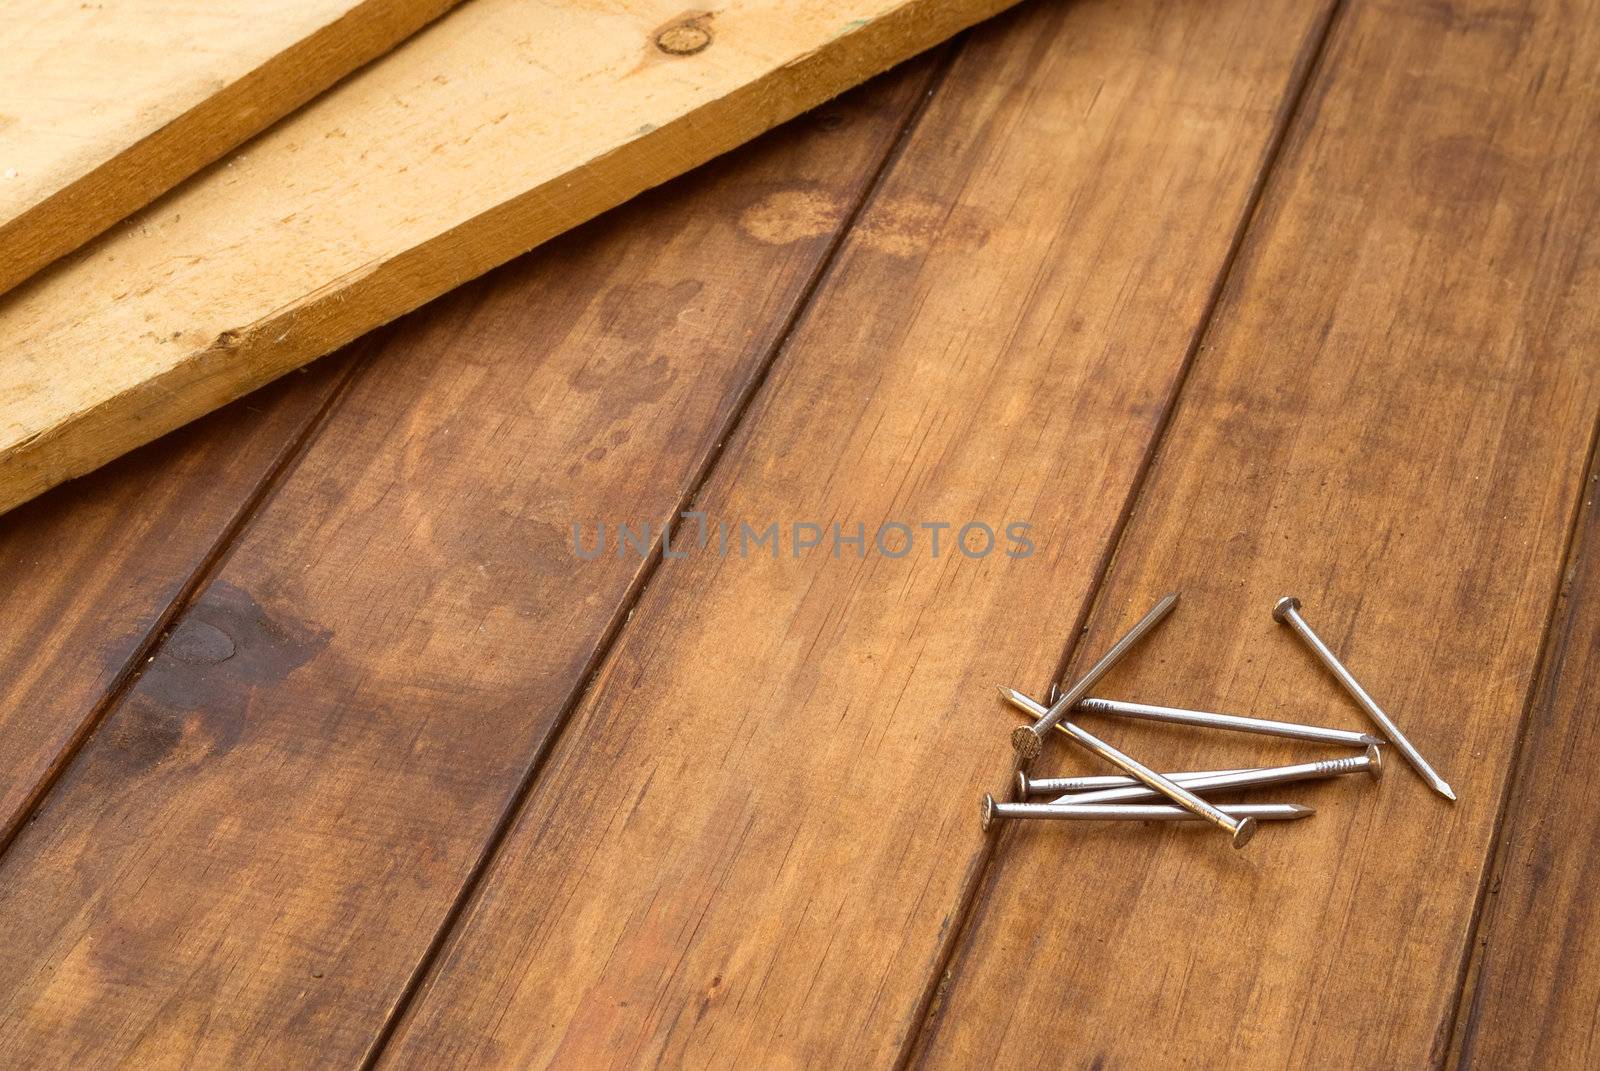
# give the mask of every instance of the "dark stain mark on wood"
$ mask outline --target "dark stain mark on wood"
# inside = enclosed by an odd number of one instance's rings
[[[123,715],[105,728],[117,745],[109,752],[121,776],[182,759],[185,765],[230,750],[242,739],[251,698],[256,690],[277,684],[325,648],[332,633],[267,612],[244,590],[221,580],[211,585],[159,650],[143,674]]]

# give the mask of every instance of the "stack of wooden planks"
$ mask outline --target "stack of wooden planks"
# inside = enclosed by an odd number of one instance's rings
[[[165,19],[161,0],[106,6],[51,0],[0,31],[0,238],[7,246],[0,288],[14,285],[225,152],[229,156],[0,302],[0,512],[96,466],[341,345],[648,187],[689,169],[943,39],[1012,0],[813,0],[800,6],[748,0],[697,13],[652,0],[558,5],[512,0],[471,0],[240,149],[232,147],[449,6],[453,0],[291,0],[264,17],[242,0],[215,9],[183,5]]]
[[[767,137],[592,222],[347,349],[0,519],[0,758],[0,1061],[51,1065],[673,1066],[1586,1067],[1599,1063],[1600,929],[1588,904],[1597,734],[1595,432],[1600,423],[1600,254],[1590,236],[1600,205],[1600,10],[1583,3],[1082,0],[1027,4]],[[1351,726],[1348,702],[1268,612],[1291,589],[1459,791],[1451,806],[1399,776],[1359,795],[1311,788],[1320,817],[1236,853],[1174,828],[980,831],[973,800],[1012,772],[992,685],[1069,676],[1167,589],[1186,608],[1104,682],[1108,693]],[[714,518],[866,522],[1025,517],[1036,555],[771,558],[572,556],[573,523],[669,521],[690,509]],[[1192,734],[1118,723],[1114,742],[1167,770],[1208,765]],[[40,300],[145,224],[114,232],[11,292],[0,321]],[[725,19],[665,10],[648,27],[686,53]],[[337,301],[308,297],[274,321],[308,333],[338,319]],[[186,187],[136,216],[182,230]],[[177,260],[152,262],[221,302],[232,296]],[[340,92],[475,9],[471,0]]]

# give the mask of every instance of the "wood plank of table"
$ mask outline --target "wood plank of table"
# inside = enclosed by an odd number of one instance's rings
[[[112,465],[73,486],[62,488],[0,519],[0,659],[0,816],[0,847],[8,843],[33,802],[120,686],[134,673],[191,586],[212,561],[272,475],[294,449],[343,374],[347,361],[334,357],[323,367],[290,377]]]
[[[176,1058],[207,1066],[354,1066],[379,1034],[543,745],[589,676],[597,647],[620,626],[647,565],[638,553],[578,561],[570,548],[573,524],[663,522],[683,505],[928,84],[932,68],[919,63],[452,296],[396,331],[346,389],[317,436],[28,825],[0,864],[0,1044],[44,1063],[153,1063]]]
[[[84,3],[77,0],[33,0],[9,9],[0,25],[0,250],[1,293],[129,215],[405,38],[453,5],[456,0],[289,0],[265,5],[255,0],[214,0],[205,4],[152,0]]]
[[[779,557],[703,554],[661,569],[534,785],[530,797],[384,1057],[389,1066],[890,1067],[918,1021],[968,884],[985,856],[977,799],[1009,766],[1008,727],[991,712],[996,680],[1046,679],[1079,617],[1182,370],[1323,14],[1308,5],[1112,3],[1031,6],[975,34],[850,239],[840,261],[698,501],[712,521],[819,525],[828,543],[797,557],[788,531]],[[985,556],[980,529],[956,550],[957,529],[975,520],[997,531],[997,549]],[[845,538],[860,524],[873,549],[832,548],[832,524]],[[1003,533],[1010,522],[1030,523],[1031,556]],[[937,558],[923,523],[950,523]]]
[[[1014,0],[810,0],[803,4],[732,0],[714,11],[686,11],[677,0],[551,4],[512,0],[477,0],[452,12],[63,265],[0,301],[0,512],[309,361],[650,187],[702,163],[934,44]]]
[[[1600,696],[1600,610],[1600,513],[1595,507],[1600,471],[1591,471],[1574,551],[1546,642],[1540,689],[1530,711],[1516,773],[1503,814],[1500,841],[1473,950],[1474,960],[1461,1004],[1454,1067],[1491,1069],[1533,1067],[1552,1070],[1590,1068],[1600,1062],[1600,1040],[1595,1033],[1595,1014],[1600,1002],[1600,922],[1594,910],[1593,846],[1600,841],[1600,785],[1588,770],[1600,754],[1600,728],[1593,714]]]
[[[1600,394],[1593,224],[1600,201],[1592,73],[1600,56],[1594,4],[1562,8],[1462,2],[1425,7],[1359,0],[1341,15],[1303,113],[1268,189],[1073,662],[1086,666],[1140,610],[1171,589],[1183,598],[1147,654],[1105,679],[1109,695],[1358,728],[1366,719],[1270,611],[1285,593],[1458,792],[1457,804],[1437,796],[1391,751],[1379,786],[1346,780],[1274,793],[1318,806],[1314,819],[1266,829],[1241,853],[1213,829],[1144,830],[1030,823],[1005,840],[953,960],[945,1002],[930,1015],[916,1066],[1012,1066],[1039,1061],[1110,1066],[1425,1067],[1443,1060],[1492,837],[1579,496]],[[1096,720],[1091,727],[1160,769],[1250,765],[1327,753],[1212,733]]]

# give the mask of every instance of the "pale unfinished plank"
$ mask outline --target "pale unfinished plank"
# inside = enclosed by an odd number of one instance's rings
[[[114,3],[83,3],[78,0],[34,0],[8,6],[0,25],[0,290],[5,291],[140,208],[355,69],[382,54],[454,4],[457,0],[231,0],[118,0]]]
[[[804,3],[746,0],[690,17],[675,0],[549,5],[513,0],[478,0],[456,11],[114,233],[0,303],[0,510],[91,468],[370,329],[561,231],[806,109],[1012,2],[1008,0],[814,0]]]

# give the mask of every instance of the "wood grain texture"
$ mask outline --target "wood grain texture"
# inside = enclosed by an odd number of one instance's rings
[[[1600,726],[1593,714],[1600,697],[1600,522],[1595,493],[1600,474],[1591,472],[1574,555],[1546,646],[1540,692],[1531,709],[1474,950],[1475,961],[1463,999],[1455,1066],[1493,1071],[1510,1068],[1583,1069],[1600,1065],[1600,1035],[1595,1021],[1600,1002],[1600,921],[1594,909],[1596,877],[1593,847],[1600,839],[1600,785],[1589,770],[1600,758]]]
[[[204,3],[145,0],[87,3],[77,0],[33,0],[9,7],[0,25],[0,259],[1,293],[137,210],[365,63],[381,55],[457,2],[453,0],[213,0]]]
[[[0,1062],[22,1052],[35,1064],[354,1066],[376,1039],[546,740],[587,677],[597,645],[618,626],[645,565],[638,555],[576,561],[570,549],[573,523],[662,521],[680,507],[927,82],[929,67],[919,64],[668,190],[662,190],[441,303],[403,326],[350,384],[315,440],[0,864]]]
[[[722,153],[1013,2],[1003,0],[738,0],[692,17],[674,0],[550,4],[513,0],[474,0],[428,28],[71,260],[0,301],[0,510],[4,510],[336,347],[647,188]]]
[[[1336,782],[1289,793],[1321,808],[1314,820],[1268,829],[1239,854],[1212,831],[1064,830],[1037,823],[1006,835],[914,1061],[925,1066],[1417,1068],[1444,1058],[1471,921],[1579,494],[1600,392],[1597,250],[1590,237],[1600,200],[1594,71],[1600,52],[1593,6],[1357,2],[1339,18],[1319,76],[1265,196],[1074,660],[1083,666],[1160,593],[1179,588],[1184,600],[1141,658],[1106,678],[1108,695],[1356,727],[1363,717],[1269,611],[1283,593],[1301,595],[1309,619],[1460,794],[1456,805],[1436,797],[1398,761],[1378,787]],[[1308,749],[1121,722],[1097,727],[1150,763],[1176,769],[1281,761]]]
[[[1031,523],[1032,557],[970,556],[914,527],[914,549],[799,553],[787,534],[780,557],[704,554],[663,565],[574,717],[384,1058],[393,1067],[889,1067],[915,1026],[969,878],[985,854],[976,800],[1010,759],[1004,729],[990,710],[995,680],[1046,677],[1081,609],[1199,325],[1319,12],[1308,5],[1090,3],[1032,5],[973,34],[697,502],[713,521],[861,526],[870,541],[882,523]]]
[[[113,465],[77,485],[43,497],[0,520],[0,615],[7,625],[0,635],[0,764],[0,845],[6,845],[36,794],[152,641],[174,605],[331,393],[345,362],[334,358],[312,373],[291,377]]]

